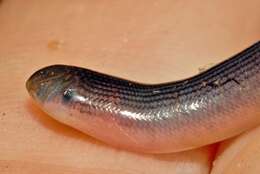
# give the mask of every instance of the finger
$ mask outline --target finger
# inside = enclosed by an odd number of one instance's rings
[[[254,129],[237,137],[230,140],[228,140],[222,143],[220,147],[213,165],[212,174],[232,174],[230,173],[239,174],[249,173],[252,174],[258,174],[260,171],[259,160],[260,162],[260,127],[258,127]]]
[[[193,4],[185,9],[181,8],[185,4],[171,4],[163,3],[159,7],[147,2],[137,8],[131,8],[137,6],[132,1],[116,4],[110,2],[94,3],[83,1],[76,3],[56,1],[52,1],[51,8],[47,1],[31,1],[25,4],[20,1],[3,1],[0,10],[0,20],[1,24],[0,31],[0,37],[4,42],[0,42],[0,58],[1,62],[0,75],[2,91],[1,96],[5,99],[0,101],[0,109],[5,113],[0,122],[0,138],[5,141],[0,142],[1,162],[1,168],[9,173],[13,170],[22,171],[50,171],[73,173],[75,171],[94,173],[104,169],[109,172],[132,170],[145,173],[147,169],[151,173],[161,171],[172,173],[171,169],[177,173],[181,171],[207,173],[210,165],[210,149],[202,149],[178,154],[163,155],[159,157],[140,155],[114,149],[99,143],[88,137],[62,125],[50,119],[47,115],[35,110],[30,111],[34,107],[27,103],[27,96],[24,85],[25,81],[34,70],[50,64],[61,63],[78,65],[110,74],[145,82],[165,82],[187,77],[196,73],[199,65],[222,61],[207,58],[220,57],[224,58],[243,48],[253,42],[255,32],[249,29],[252,34],[251,40],[244,38],[245,42],[238,49],[237,45],[225,52],[227,45],[222,44],[222,32],[218,32],[219,25],[209,31],[207,27],[199,27],[194,30],[194,21],[199,24],[203,21],[211,21],[213,16],[216,21],[233,20],[233,18],[220,17],[212,13],[208,15],[195,15],[189,11],[196,10]],[[241,31],[235,32],[240,23],[236,23],[229,28],[225,28],[225,33],[235,39],[231,43],[239,43]],[[184,17],[178,22],[180,18],[175,18],[176,22],[172,21],[175,12]],[[155,15],[141,15],[147,8]],[[222,11],[230,12],[230,9],[219,6]],[[213,37],[197,37],[206,35],[210,36],[216,32]],[[208,13],[215,10],[206,7]],[[205,43],[209,43],[209,49],[205,49]],[[170,12],[166,14],[160,12],[166,10]],[[220,43],[218,49],[215,48],[216,43]],[[231,14],[237,14],[233,10]],[[192,16],[193,22],[189,21]],[[196,59],[199,54],[200,59]]]

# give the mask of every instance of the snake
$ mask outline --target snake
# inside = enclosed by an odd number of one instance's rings
[[[125,150],[144,153],[167,153],[183,151],[201,147],[233,137],[255,127],[260,124],[260,40],[247,48],[205,71],[182,80],[155,84],[149,84],[137,82],[76,66],[57,64],[44,67],[33,73],[26,82],[26,87],[30,95],[41,109],[57,121],[74,128],[112,147]]]

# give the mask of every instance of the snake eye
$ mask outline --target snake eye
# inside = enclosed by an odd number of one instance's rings
[[[71,101],[71,99],[72,99],[74,95],[74,91],[72,89],[68,89],[66,90],[65,90],[63,94],[62,99],[64,103],[69,103],[67,102]]]

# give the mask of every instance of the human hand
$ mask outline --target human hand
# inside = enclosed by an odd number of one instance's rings
[[[116,173],[152,173],[178,173],[207,174],[211,169],[214,160],[212,174],[225,173],[259,173],[260,135],[259,137],[260,127],[236,138],[222,142],[218,145],[213,145],[184,152],[158,155],[135,153],[113,148],[71,128],[57,122],[44,113],[30,100],[25,88],[25,81],[36,70],[47,65],[60,63],[76,65],[141,82],[154,83],[178,80],[198,73],[198,68],[206,64],[219,62],[243,49],[256,41],[259,37],[259,31],[255,30],[252,23],[246,25],[235,20],[234,13],[243,16],[260,16],[258,10],[245,10],[246,14],[242,14],[240,9],[249,8],[247,2],[240,1],[238,8],[233,8],[234,4],[218,7],[222,10],[225,17],[213,16],[211,6],[206,4],[203,8],[205,15],[192,13],[195,9],[201,7],[197,4],[186,4],[187,9],[180,8],[185,4],[178,2],[144,2],[138,6],[133,1],[115,2],[101,2],[79,1],[75,2],[53,1],[51,5],[46,1],[31,1],[25,4],[20,1],[4,1],[0,6],[0,37],[2,41],[0,48],[0,74],[2,87],[0,105],[0,173]],[[205,26],[214,17],[216,21],[223,21],[209,29]],[[248,31],[248,35],[242,36],[237,26],[244,26]],[[231,26],[225,27],[225,22],[229,23],[234,21]],[[252,7],[257,7],[257,3],[251,3]],[[228,37],[237,39],[224,40]],[[255,19],[256,26],[259,19]],[[223,26],[223,31],[218,27]]]

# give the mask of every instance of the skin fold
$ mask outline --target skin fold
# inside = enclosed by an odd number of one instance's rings
[[[163,153],[176,152],[195,148],[216,142],[239,134],[259,124],[260,102],[260,41],[256,44],[234,56],[202,73],[193,77],[179,81],[160,84],[143,84],[111,76],[79,67],[64,65],[54,65],[43,68],[33,74],[26,83],[27,88],[30,94],[44,111],[57,120],[75,128],[104,142],[119,148],[135,151],[149,153]]]
[[[245,142],[252,144],[246,148],[240,148],[246,143],[240,138],[231,139],[227,146],[222,146],[227,140],[220,142],[222,152],[214,156],[214,151],[207,150],[209,146],[179,153],[161,154],[150,154],[134,153],[109,146],[53,119],[36,106],[29,96],[25,87],[25,82],[34,71],[52,64],[61,64],[74,65],[145,83],[158,83],[178,80],[198,74],[198,68],[218,63],[256,42],[260,37],[259,23],[260,19],[259,0],[253,0],[249,2],[244,0],[232,1],[223,0],[198,2],[198,1],[103,1],[93,1],[79,0],[74,2],[65,0],[39,1],[4,0],[0,6],[0,39],[0,73],[1,78],[0,123],[0,174],[16,173],[23,174],[45,173],[62,174],[80,173],[97,174],[103,173],[112,174],[207,174],[216,167],[223,170],[213,170],[217,173],[237,174],[242,173],[259,174],[259,144],[260,138],[251,134],[260,135],[258,131],[250,130]],[[238,161],[244,162],[245,165],[238,165]]]

